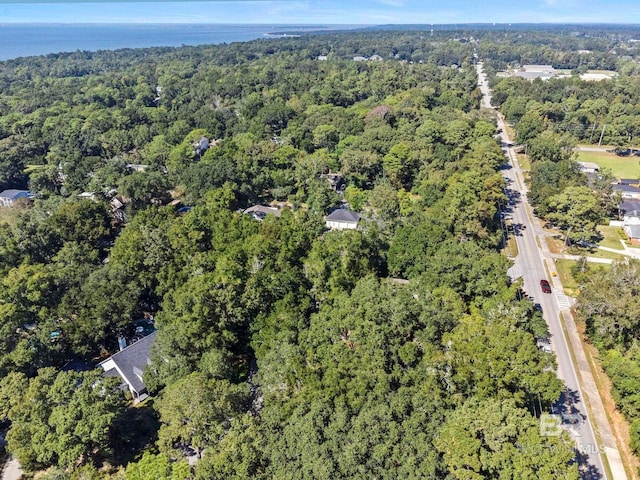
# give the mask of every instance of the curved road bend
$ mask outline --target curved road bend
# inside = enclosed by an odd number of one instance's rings
[[[529,212],[526,200],[526,186],[501,115],[498,112],[498,128],[502,129],[501,136],[504,152],[508,159],[508,164],[504,172],[510,199],[509,211],[504,213],[510,215],[518,248],[518,255],[510,272],[512,278],[523,277],[524,289],[540,306],[549,329],[552,348],[557,360],[557,375],[565,384],[565,392],[554,408],[554,412],[564,428],[570,433],[576,444],[576,451],[582,478],[589,479],[607,479],[601,454],[606,452],[613,475],[614,480],[626,480],[626,475],[609,426],[597,391],[598,402],[590,401],[593,410],[600,406],[610,437],[606,442],[601,428],[599,428],[605,448],[597,442],[591,420],[583,401],[583,393],[560,317],[561,309],[565,319],[569,315],[570,301],[562,292],[562,288],[557,278],[549,279],[545,268],[545,256],[541,246],[544,241],[542,230]],[[479,86],[483,94],[482,107],[491,108],[491,95],[481,62],[477,66],[479,81]],[[540,279],[548,279],[552,287],[552,294],[543,293],[540,284]],[[549,258],[547,265],[553,270],[553,260]],[[575,325],[572,321],[566,323],[575,330]],[[568,331],[569,336],[578,334]],[[580,371],[584,376],[584,370],[581,365]],[[612,439],[614,453],[610,445]]]

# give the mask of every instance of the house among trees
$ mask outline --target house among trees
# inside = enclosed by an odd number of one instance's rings
[[[633,199],[640,200],[640,187],[629,184],[618,183],[613,185],[613,191],[619,193],[623,199]]]
[[[78,197],[77,198],[85,200],[96,200],[96,196],[95,192],[89,192],[85,191],[81,193],[76,195]]]
[[[638,179],[621,178],[618,183],[618,184],[631,186],[634,187],[640,187],[640,180]]]
[[[552,77],[556,76],[557,72],[551,65],[523,65],[521,69],[513,73],[513,76],[523,78],[527,80],[532,81],[537,78],[539,78],[543,80],[547,80]]]
[[[623,200],[619,205],[619,212],[622,219],[625,225],[640,224],[640,201],[636,200]]]
[[[346,181],[343,176],[339,173],[328,173],[320,176],[326,178],[329,183],[330,187],[336,192],[343,191],[346,187]]]
[[[0,192],[0,206],[9,207],[13,206],[15,202],[22,198],[31,198],[31,194],[28,190],[8,189]]]
[[[358,223],[361,217],[356,213],[346,209],[338,208],[325,217],[327,228],[334,230],[353,229],[357,229]]]
[[[207,137],[203,136],[202,135],[193,145],[195,154],[199,157],[210,148],[210,141]]]
[[[254,219],[259,221],[263,221],[269,213],[270,214],[274,215],[279,218],[282,212],[277,208],[260,205],[255,205],[244,210],[243,213],[246,214],[251,215]]]
[[[123,381],[121,389],[128,388],[135,400],[140,401],[146,398],[146,389],[142,377],[144,368],[150,364],[150,348],[154,341],[157,332],[153,332],[123,349],[98,365],[104,370],[104,376],[113,377],[120,377]]]

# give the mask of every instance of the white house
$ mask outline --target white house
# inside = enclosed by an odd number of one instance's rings
[[[325,217],[327,228],[334,230],[353,229],[357,229],[358,223],[361,217],[356,213],[346,209],[337,209]]]
[[[0,206],[10,207],[18,200],[22,198],[31,198],[31,194],[28,190],[8,189],[0,192]]]

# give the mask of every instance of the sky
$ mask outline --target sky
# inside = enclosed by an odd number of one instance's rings
[[[122,2],[96,0],[90,3],[61,0],[46,3],[42,0],[0,0],[0,23],[19,23],[28,22],[51,23],[183,23],[324,24],[383,24],[519,23],[640,23],[640,0],[342,0],[273,0],[163,1]]]

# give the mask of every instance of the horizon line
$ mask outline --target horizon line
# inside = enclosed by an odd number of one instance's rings
[[[230,25],[243,26],[247,25],[262,26],[327,27],[333,26],[372,27],[399,26],[403,27],[418,26],[433,27],[440,26],[516,26],[531,25],[578,26],[582,25],[597,26],[636,26],[640,27],[640,23],[626,22],[600,22],[594,21],[572,22],[556,21],[534,22],[496,22],[488,21],[484,22],[426,23],[331,23],[327,22],[315,23],[258,22],[248,22],[240,23],[236,22],[166,21],[123,22],[119,21],[80,21],[76,22],[54,21],[17,21],[5,20],[0,22],[0,26],[9,25],[129,25]]]

